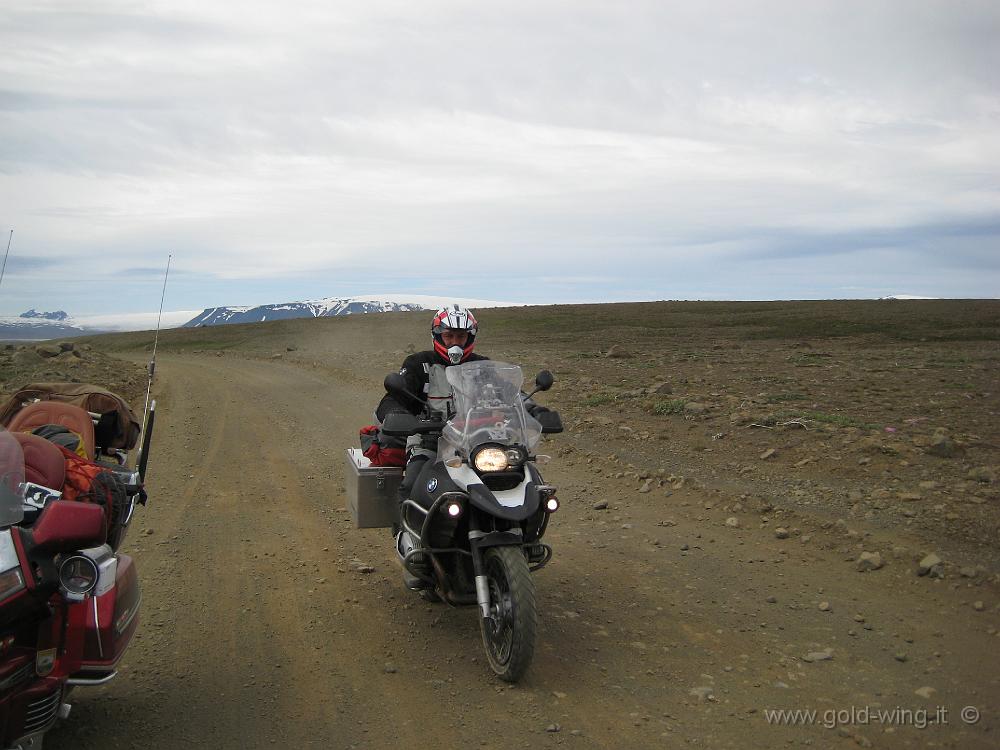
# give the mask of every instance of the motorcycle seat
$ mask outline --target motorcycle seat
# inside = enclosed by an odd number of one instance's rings
[[[27,405],[13,417],[7,429],[12,433],[29,432],[44,425],[51,424],[60,425],[80,435],[83,441],[87,459],[93,460],[95,453],[94,425],[90,414],[81,407],[71,404],[54,401],[39,401]]]
[[[25,480],[54,490],[61,491],[65,482],[65,459],[61,451],[55,445],[41,437],[27,433],[14,433],[14,437],[20,444],[24,455],[25,475]]]

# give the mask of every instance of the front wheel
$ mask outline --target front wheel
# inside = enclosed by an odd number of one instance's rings
[[[523,676],[531,662],[534,650],[537,620],[534,586],[525,556],[519,547],[503,546],[487,548],[484,555],[484,571],[488,582],[490,598],[490,615],[480,619],[482,637],[487,657],[493,671],[502,679],[514,683]]]

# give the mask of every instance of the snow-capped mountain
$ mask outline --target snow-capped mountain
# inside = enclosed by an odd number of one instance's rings
[[[517,303],[505,303],[493,301],[443,298],[417,295],[386,295],[373,297],[326,298],[318,300],[261,305],[253,307],[233,306],[210,308],[186,323],[183,327],[193,327],[237,323],[247,323],[306,317],[325,317],[382,312],[409,311],[436,309],[446,304],[455,302],[470,307],[487,307],[510,306]]]
[[[65,311],[41,312],[32,309],[16,317],[0,317],[0,340],[41,340],[64,337],[79,336],[91,332],[77,325]]]
[[[38,319],[50,321],[64,321],[68,320],[70,316],[65,311],[61,310],[50,312],[39,312],[32,308],[19,316],[19,318],[26,319]]]

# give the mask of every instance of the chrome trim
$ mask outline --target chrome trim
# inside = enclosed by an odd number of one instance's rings
[[[98,686],[106,684],[117,676],[117,671],[113,670],[112,672],[102,677],[89,678],[83,677],[71,677],[67,679],[66,684],[72,686]]]
[[[134,513],[136,502],[136,495],[129,495],[129,505],[122,523],[125,528],[129,525],[131,520]]]
[[[93,606],[93,610],[95,625],[99,656],[102,660],[104,657],[102,640],[100,636],[100,626],[98,608],[98,601],[96,596],[92,597]]]
[[[481,612],[483,618],[489,618],[490,614],[490,603],[488,579],[485,575],[480,575],[475,577],[477,599]]]
[[[49,695],[30,703],[26,708],[24,724],[24,734],[30,734],[45,729],[55,721],[60,704],[61,706],[62,688],[61,686]]]
[[[5,691],[25,681],[33,678],[35,674],[35,665],[33,661],[29,661],[22,667],[11,674],[0,683],[0,691]]]
[[[84,601],[88,595],[92,593],[98,585],[100,577],[100,568],[93,558],[87,555],[81,554],[74,554],[64,559],[60,564],[58,573],[60,588],[60,592],[67,601],[76,602]],[[84,560],[92,566],[94,577],[93,584],[88,587],[86,591],[75,591],[71,590],[65,585],[63,576],[66,567],[77,560]]]

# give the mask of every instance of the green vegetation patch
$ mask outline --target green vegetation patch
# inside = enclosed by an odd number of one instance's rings
[[[662,400],[654,402],[650,405],[650,410],[653,414],[660,415],[670,415],[683,414],[687,401],[683,399],[670,399],[668,400]]]
[[[800,401],[809,400],[807,395],[795,392],[789,392],[787,393],[783,393],[771,394],[766,397],[766,403],[780,403],[794,401]]]

